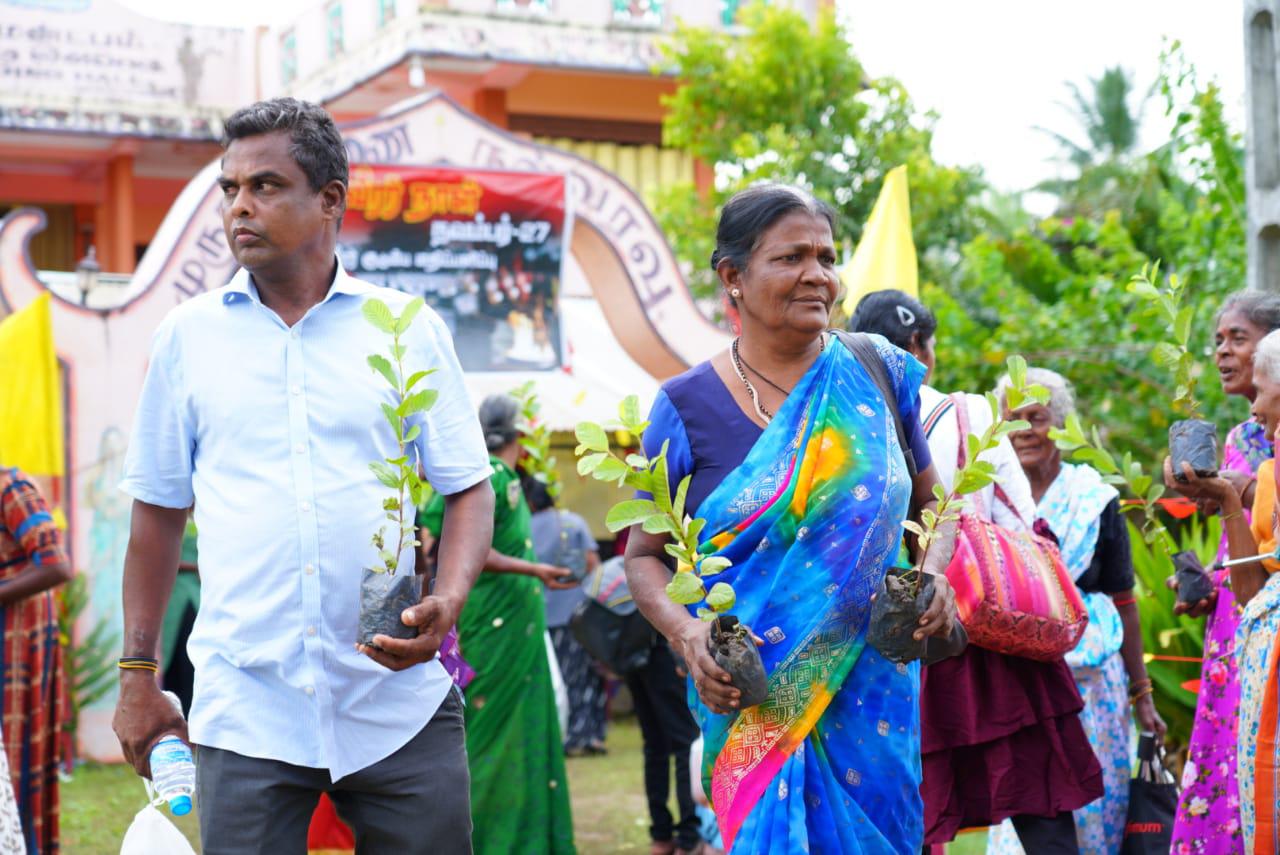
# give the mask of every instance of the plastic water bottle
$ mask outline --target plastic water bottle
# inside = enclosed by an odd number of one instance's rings
[[[180,816],[188,814],[192,808],[192,797],[195,787],[195,765],[190,747],[177,736],[170,734],[163,737],[152,749],[150,759],[153,786],[158,795],[166,800],[173,815]],[[181,713],[181,701],[171,692],[164,693]]]

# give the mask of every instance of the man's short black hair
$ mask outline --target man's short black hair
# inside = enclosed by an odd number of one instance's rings
[[[318,193],[334,179],[347,186],[349,179],[348,161],[344,142],[331,116],[320,105],[287,97],[282,97],[254,103],[235,112],[225,121],[221,144],[224,150],[235,140],[277,132],[289,132],[291,142],[290,154],[306,176],[311,190]]]

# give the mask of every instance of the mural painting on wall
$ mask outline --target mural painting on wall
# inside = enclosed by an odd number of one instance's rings
[[[98,456],[86,472],[83,496],[83,510],[88,517],[87,564],[93,570],[90,582],[90,611],[106,624],[108,636],[119,641],[123,639],[122,575],[129,530],[131,499],[118,488],[122,477],[127,438],[118,427],[109,426],[102,432],[98,445]],[[98,707],[113,707],[119,688],[113,684],[111,690],[96,703]]]
[[[702,360],[726,345],[727,337],[697,311],[672,254],[641,200],[615,176],[574,155],[512,136],[475,118],[442,95],[430,95],[396,113],[342,128],[356,175],[361,175],[359,164],[405,167],[403,175],[435,175],[441,163],[458,167],[474,180],[488,173],[538,173],[536,179],[559,184],[546,214],[542,208],[506,209],[513,223],[529,220],[549,223],[539,251],[548,255],[532,268],[552,272],[563,262],[567,245],[585,270],[611,330],[633,359],[654,377],[666,377]],[[54,296],[53,325],[60,360],[67,370],[68,470],[72,478],[65,509],[78,570],[90,576],[91,601],[81,631],[104,618],[118,629],[120,620],[119,587],[128,532],[128,500],[116,491],[125,441],[146,367],[151,336],[169,309],[194,295],[223,286],[235,270],[222,228],[216,163],[211,163],[185,187],[152,241],[119,304],[109,310],[94,310]],[[33,209],[19,209],[0,221],[0,316],[27,304],[45,291],[25,249],[30,237],[44,226],[43,214]],[[108,761],[120,758],[118,745],[110,729],[111,700],[82,712],[78,736],[84,756]],[[516,310],[528,319],[533,348],[528,353],[539,354],[537,306],[516,288]],[[549,344],[565,337],[557,334],[558,312],[548,312],[544,299],[542,323]],[[487,222],[500,222],[504,207],[482,208]],[[517,340],[512,331],[504,357],[507,363]],[[415,239],[430,244],[430,226]],[[552,344],[552,363],[565,367]],[[527,279],[528,298],[538,289]],[[506,332],[488,340],[508,341]],[[559,261],[551,262],[553,244]]]
[[[363,166],[352,169],[346,215],[339,236],[339,255],[346,269],[360,278],[421,297],[438,312],[452,331],[462,368],[468,371],[499,371],[555,368],[563,364],[558,300],[568,228],[564,179],[562,175],[433,168]]]

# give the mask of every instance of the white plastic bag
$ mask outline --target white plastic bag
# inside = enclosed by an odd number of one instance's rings
[[[122,841],[121,855],[195,855],[194,851],[184,836],[158,808],[164,801],[155,795],[149,782],[143,780],[150,802],[137,813]]]
[[[549,665],[551,679],[556,705],[562,740],[567,738],[569,722],[569,702],[567,690],[557,659],[553,643],[548,632],[544,632],[544,639]]]

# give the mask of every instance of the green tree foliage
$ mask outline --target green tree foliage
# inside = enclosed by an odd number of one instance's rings
[[[74,748],[80,712],[105,697],[116,687],[118,679],[117,658],[120,641],[119,635],[111,631],[108,621],[101,616],[91,620],[89,631],[77,637],[76,628],[87,611],[89,603],[89,587],[85,576],[78,573],[57,593],[59,640],[65,649],[64,657],[68,680],[70,713],[65,728],[73,737],[71,743]]]
[[[1149,299],[1129,291],[1129,279],[1156,260],[1187,284],[1185,302],[1192,314],[1190,346],[1201,381],[1197,389],[1203,413],[1225,429],[1248,415],[1245,403],[1226,399],[1212,374],[1211,351],[1214,317],[1223,297],[1245,285],[1243,150],[1240,135],[1225,122],[1220,92],[1213,83],[1201,84],[1175,44],[1165,53],[1159,88],[1174,126],[1171,142],[1139,159],[1144,168],[1157,169],[1164,178],[1155,192],[1152,230],[1146,214],[1133,208],[1114,207],[1096,216],[1055,217],[1005,236],[983,233],[964,245],[955,278],[924,286],[924,299],[939,315],[937,386],[978,391],[992,387],[1008,354],[1022,353],[1031,364],[1058,370],[1074,383],[1083,420],[1100,425],[1103,441],[1118,453],[1131,452],[1143,465],[1155,467],[1163,455],[1177,391],[1167,369],[1150,357],[1151,346],[1169,338],[1167,317],[1149,310]]]
[[[752,4],[740,13],[745,32],[734,36],[704,28],[680,27],[665,52],[681,83],[665,103],[664,144],[686,151],[715,168],[716,181],[712,192],[702,197],[690,183],[667,188],[657,199],[657,216],[685,268],[695,296],[706,299],[716,295],[716,283],[707,263],[714,245],[715,222],[721,206],[734,192],[762,179],[802,185],[837,209],[836,240],[851,247],[859,237],[888,170],[903,163],[909,166],[914,234],[925,275],[934,267],[943,268],[959,246],[977,234],[982,222],[974,201],[983,187],[979,171],[939,166],[930,155],[934,116],[918,110],[896,79],[869,77],[853,53],[844,31],[829,13],[811,22],[796,10]]]

